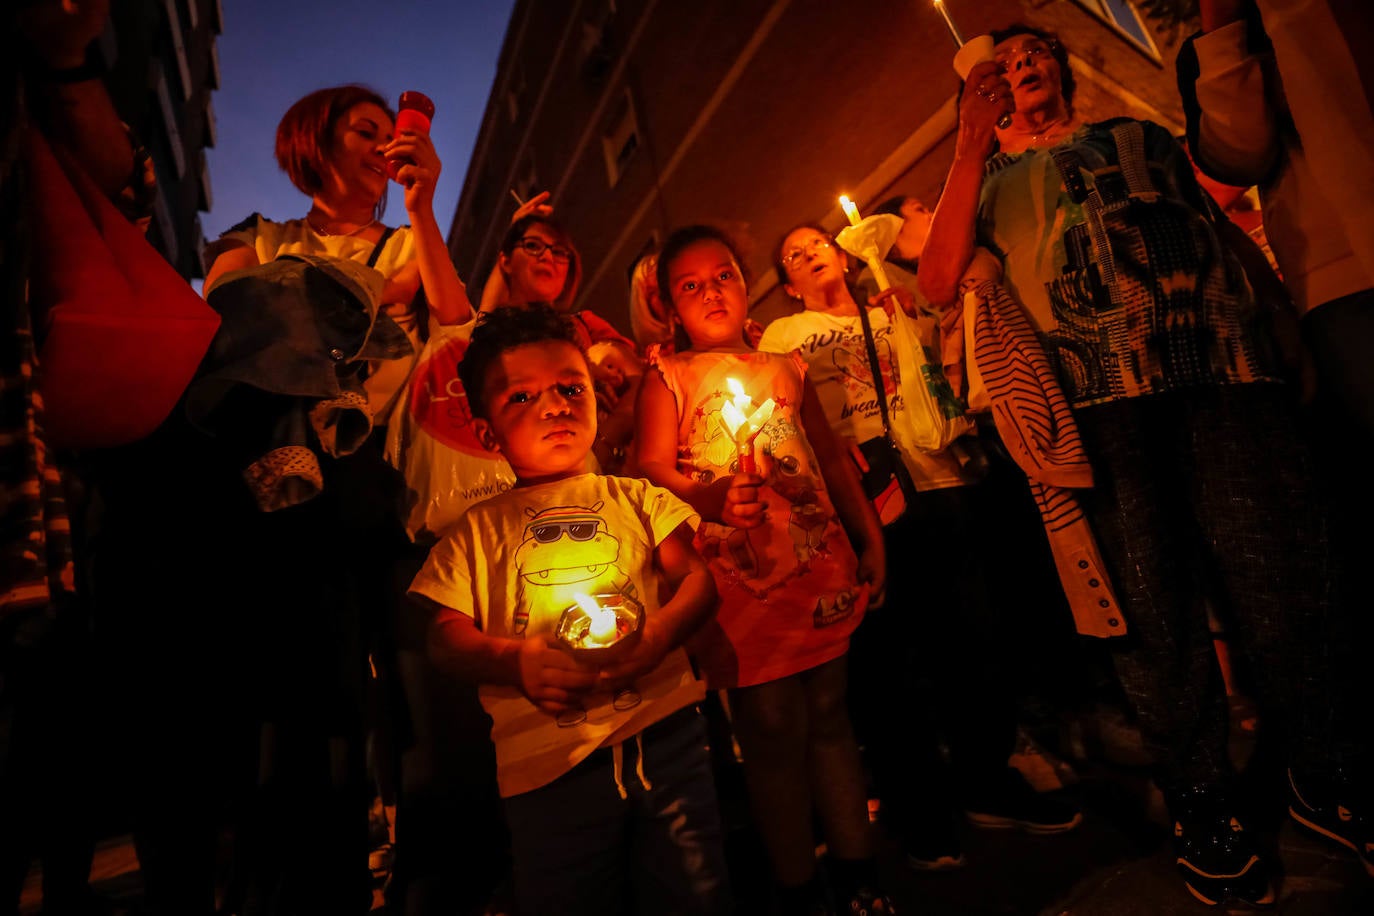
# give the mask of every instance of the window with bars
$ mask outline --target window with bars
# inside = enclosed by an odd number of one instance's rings
[[[1100,19],[1110,27],[1121,37],[1154,62],[1162,65],[1162,58],[1145,21],[1131,0],[1074,0],[1077,4]]]

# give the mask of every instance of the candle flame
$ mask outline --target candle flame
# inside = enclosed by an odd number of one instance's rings
[[[857,207],[851,199],[846,195],[840,195],[839,200],[841,208],[851,225],[858,225],[861,219],[859,211]]]
[[[594,616],[602,612],[602,608],[595,599],[586,594],[578,592],[574,594],[574,599],[579,607],[590,616]]]

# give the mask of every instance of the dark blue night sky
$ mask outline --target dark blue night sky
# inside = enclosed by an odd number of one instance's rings
[[[348,82],[365,83],[393,102],[402,90],[417,89],[429,95],[437,105],[432,135],[444,166],[435,199],[436,216],[445,232],[451,222],[495,71],[513,0],[400,0],[364,3],[357,0],[224,0],[224,32],[218,39],[222,87],[212,95],[218,126],[217,145],[207,152],[214,195],[213,210],[202,217],[206,239],[212,239],[255,210],[277,220],[302,216],[310,205],[277,168],[272,151],[277,121],[293,101],[316,88]],[[386,220],[391,225],[407,222],[399,189],[392,190]]]

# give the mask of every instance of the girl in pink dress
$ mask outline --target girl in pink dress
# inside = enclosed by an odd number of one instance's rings
[[[890,902],[878,891],[860,761],[845,706],[846,656],[850,635],[870,601],[881,597],[886,565],[881,526],[839,441],[834,438],[799,356],[755,352],[746,342],[747,290],[737,256],[725,236],[713,228],[695,225],[673,233],[658,259],[658,281],[671,317],[691,344],[670,356],[653,355],[638,398],[637,441],[642,474],[689,502],[703,516],[695,545],[708,561],[721,596],[719,615],[696,636],[692,653],[710,687],[727,689],[755,819],[770,855],[782,912],[811,912],[822,893],[816,880],[812,812],[820,816],[830,853],[829,872],[841,911],[891,912]],[[747,417],[759,410],[751,447],[730,429],[731,406]]]

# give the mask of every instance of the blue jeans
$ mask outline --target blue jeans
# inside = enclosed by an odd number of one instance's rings
[[[512,844],[517,897],[521,916],[592,914],[726,914],[731,912],[723,839],[703,717],[696,708],[688,706],[621,744],[622,760],[618,776],[612,748],[601,748],[553,783],[504,800]]]

